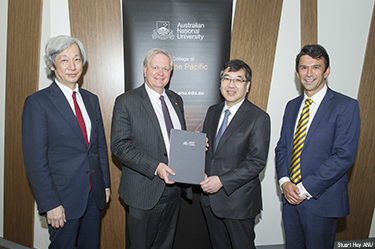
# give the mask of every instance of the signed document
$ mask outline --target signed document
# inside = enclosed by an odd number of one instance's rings
[[[171,133],[169,161],[168,166],[176,173],[175,176],[169,175],[169,179],[175,182],[191,184],[198,184],[204,180],[205,161],[206,147],[206,134],[182,130],[171,129]]]

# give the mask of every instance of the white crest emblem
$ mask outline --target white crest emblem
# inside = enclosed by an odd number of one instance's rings
[[[153,30],[152,39],[156,39],[165,40],[169,39],[172,40],[174,39],[174,35],[172,30],[170,30],[170,22],[168,21],[157,21],[156,24],[156,29]]]

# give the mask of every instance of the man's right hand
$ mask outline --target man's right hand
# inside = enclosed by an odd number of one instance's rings
[[[162,179],[163,179],[166,184],[174,184],[174,182],[169,180],[168,175],[168,174],[175,175],[175,172],[165,164],[163,163],[159,163],[159,164],[156,171],[157,175]]]
[[[56,229],[61,228],[63,228],[66,221],[65,215],[65,211],[62,205],[59,206],[51,210],[47,211],[47,221],[49,225]]]
[[[300,192],[298,188],[294,183],[290,182],[284,182],[281,187],[283,191],[284,195],[284,197],[289,203],[293,205],[297,205],[303,202],[306,198],[303,198],[299,196]]]

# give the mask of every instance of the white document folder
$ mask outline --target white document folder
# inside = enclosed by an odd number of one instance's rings
[[[200,185],[198,184],[204,180],[205,163],[206,145],[206,134],[189,131],[173,129],[171,131],[170,145],[169,164],[168,166],[176,173],[175,176],[169,175],[169,179],[175,182]]]

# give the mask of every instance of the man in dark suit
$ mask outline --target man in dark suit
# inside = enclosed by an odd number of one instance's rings
[[[325,49],[319,45],[305,45],[296,57],[296,72],[302,86],[304,94],[288,102],[284,114],[280,138],[275,149],[276,155],[276,167],[278,179],[283,192],[283,215],[286,243],[288,249],[296,248],[319,249],[333,248],[337,224],[337,218],[347,216],[349,212],[347,177],[346,173],[353,164],[356,154],[360,130],[360,119],[358,101],[336,92],[327,87],[326,80],[330,73],[329,57]]]
[[[168,167],[168,157],[170,143],[169,139],[170,129],[186,129],[182,98],[175,93],[165,88],[169,81],[173,67],[173,58],[167,51],[160,49],[150,49],[144,60],[144,75],[145,83],[138,88],[125,93],[117,97],[114,108],[112,123],[111,146],[112,153],[123,163],[121,180],[119,188],[119,194],[126,204],[126,229],[127,233],[126,240],[127,248],[141,249],[156,248],[172,248],[180,204],[181,188],[168,179],[168,174],[175,174],[172,169]]]
[[[46,45],[46,63],[51,72],[49,76],[54,82],[50,86],[27,97],[25,101],[22,119],[22,137],[24,161],[27,173],[34,192],[40,215],[46,215],[49,230],[51,243],[49,248],[84,248],[91,249],[100,247],[100,241],[101,211],[109,200],[110,192],[110,181],[107,149],[101,113],[97,96],[85,90],[79,88],[77,82],[82,73],[82,69],[87,57],[85,49],[78,39],[67,36],[58,36],[50,39]]]
[[[258,176],[265,166],[268,154],[270,137],[270,119],[268,114],[250,102],[246,97],[250,87],[252,71],[248,65],[240,60],[231,60],[224,65],[221,72],[221,94],[225,98],[225,102],[210,107],[205,118],[203,132],[206,133],[210,144],[206,158],[205,180],[201,182],[202,193],[201,198],[201,204],[206,220],[211,241],[212,247],[226,249],[233,248],[255,248],[254,243],[255,234],[254,229],[255,217],[260,213],[262,206],[260,181]]]

